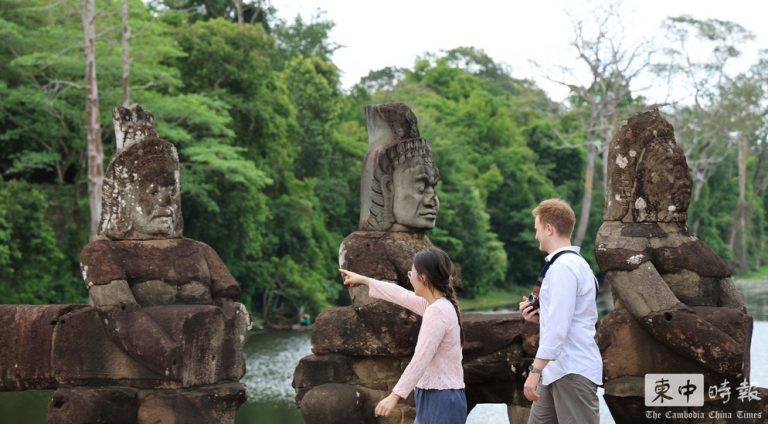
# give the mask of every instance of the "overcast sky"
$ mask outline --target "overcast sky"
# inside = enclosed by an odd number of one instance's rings
[[[323,10],[325,18],[336,23],[331,35],[331,40],[342,46],[332,57],[341,70],[343,88],[349,88],[370,71],[389,66],[411,68],[417,56],[464,46],[480,48],[497,62],[507,65],[515,78],[532,78],[556,100],[562,100],[568,91],[546,80],[543,71],[532,65],[532,61],[541,64],[547,75],[557,75],[556,65],[578,66],[575,51],[569,44],[573,33],[571,22],[564,11],[568,10],[580,17],[606,1],[584,0],[464,0],[271,0],[280,18],[290,21],[299,13],[306,22]],[[687,14],[699,19],[714,18],[738,23],[757,35],[756,41],[740,47],[747,53],[744,65],[753,63],[758,49],[768,49],[768,2],[763,0],[625,0],[621,7],[621,17],[630,40],[663,36],[661,24],[665,17]],[[651,103],[666,100],[650,98]]]

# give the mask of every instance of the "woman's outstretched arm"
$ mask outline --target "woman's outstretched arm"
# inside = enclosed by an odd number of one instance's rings
[[[343,269],[339,269],[343,276],[345,285],[352,287],[360,285],[365,285],[369,287],[369,293],[371,297],[382,299],[406,308],[419,315],[423,315],[429,303],[423,298],[417,295],[413,292],[393,283],[389,283],[377,280]]]

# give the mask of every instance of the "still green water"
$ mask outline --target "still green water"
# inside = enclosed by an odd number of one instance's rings
[[[281,424],[301,424],[303,420],[293,401],[294,393],[292,386],[293,371],[301,358],[311,354],[310,332],[265,332],[252,334],[246,349],[246,375],[243,380],[246,386],[249,400],[238,411],[236,424],[266,424],[270,423]]]
[[[246,347],[247,371],[243,380],[248,392],[248,400],[238,411],[236,424],[302,424],[303,420],[293,401],[294,392],[291,386],[293,371],[301,358],[310,354],[310,332],[261,332],[252,334]],[[741,281],[737,284],[747,300],[748,308],[755,321],[751,351],[752,373],[750,380],[751,384],[764,387],[768,386],[768,281]],[[46,423],[45,418],[47,403],[52,391],[28,391],[0,393],[0,424],[25,424]],[[468,419],[467,424],[508,423],[505,405],[480,405],[473,410]],[[603,403],[601,407],[601,424],[608,424],[613,422]]]

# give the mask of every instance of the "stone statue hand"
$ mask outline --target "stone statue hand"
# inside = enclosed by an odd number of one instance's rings
[[[397,394],[392,393],[378,403],[375,409],[375,415],[378,417],[384,417],[388,416],[391,411],[397,404],[400,398]]]
[[[339,270],[343,277],[343,281],[345,286],[354,287],[360,285],[369,285],[369,277],[364,276],[350,271],[346,270],[340,268]]]

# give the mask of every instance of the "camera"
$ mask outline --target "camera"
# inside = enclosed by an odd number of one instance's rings
[[[528,295],[526,299],[529,304],[533,306],[533,310],[535,310],[539,309],[539,297],[532,293]]]

